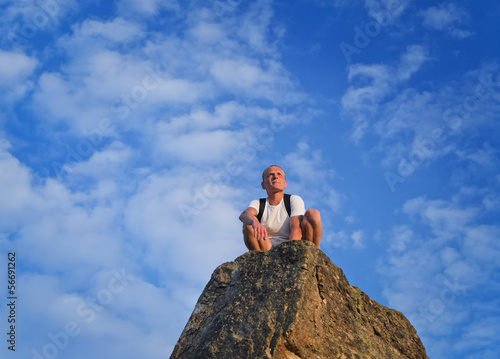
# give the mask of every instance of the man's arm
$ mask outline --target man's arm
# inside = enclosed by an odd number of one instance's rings
[[[289,240],[298,240],[302,239],[302,231],[300,225],[300,217],[302,216],[292,216],[294,217],[290,217],[290,231],[291,229]]]
[[[243,224],[248,226],[252,226],[253,230],[255,239],[259,240],[263,240],[268,238],[267,229],[260,223],[256,217],[258,213],[256,209],[252,207],[248,207],[245,211],[242,212],[239,218],[243,223]]]

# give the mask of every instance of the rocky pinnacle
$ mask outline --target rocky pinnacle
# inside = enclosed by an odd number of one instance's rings
[[[395,358],[428,359],[424,347],[414,328],[402,313],[379,304],[371,299],[357,287],[350,285],[343,272],[322,251],[305,241],[289,241],[267,252],[251,251],[240,256],[235,261],[222,264],[214,271],[172,353],[171,359],[206,359],[271,358],[275,359],[296,358],[310,359],[357,358],[390,359]]]

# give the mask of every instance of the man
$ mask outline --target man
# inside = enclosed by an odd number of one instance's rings
[[[259,209],[259,200],[252,201],[247,209],[243,211],[239,218],[243,223],[243,231],[245,244],[249,250],[267,251],[286,240],[306,240],[314,243],[317,248],[319,248],[323,232],[322,223],[319,211],[312,209],[305,211],[304,202],[299,196],[292,195],[290,199],[291,212],[289,217],[284,201],[284,189],[287,188],[286,176],[282,168],[273,164],[263,171],[261,187],[267,192],[267,197],[265,207],[260,222],[257,217]]]

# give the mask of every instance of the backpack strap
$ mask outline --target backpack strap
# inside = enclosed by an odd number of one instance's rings
[[[257,215],[257,218],[260,223],[265,207],[266,203],[266,198],[260,198],[259,203],[259,211]]]
[[[265,208],[266,202],[266,198],[260,198],[259,203],[259,211],[256,217],[260,223]],[[291,195],[289,194],[284,194],[284,201],[285,207],[289,217],[291,217],[291,199],[290,201]]]
[[[285,207],[289,217],[291,217],[291,200],[290,202],[291,195],[289,194],[284,194],[284,201]]]

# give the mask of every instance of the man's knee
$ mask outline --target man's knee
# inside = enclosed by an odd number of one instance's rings
[[[304,215],[308,222],[309,222],[312,224],[321,224],[321,216],[319,211],[315,209],[308,209]]]

